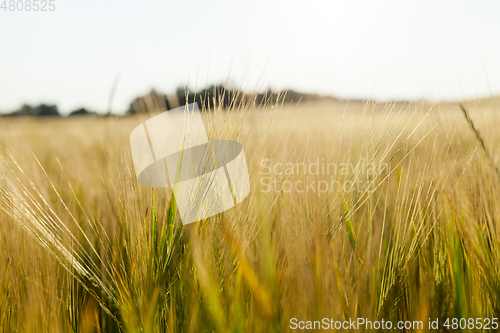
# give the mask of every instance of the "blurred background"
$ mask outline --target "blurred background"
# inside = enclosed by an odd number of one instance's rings
[[[487,331],[500,316],[500,131],[500,3],[491,1],[289,1],[29,0],[0,0],[0,289],[0,332],[292,332],[291,320],[385,320],[394,323],[437,320],[451,330]],[[245,200],[221,214],[183,226],[172,189],[140,186],[130,150],[130,133],[153,114],[193,101],[216,112],[203,112],[202,118],[209,140],[237,140],[244,148],[251,190]],[[31,11],[35,1],[55,10]],[[205,210],[201,201],[192,204]]]
[[[0,113],[68,114],[89,112],[123,114],[132,110],[134,99],[154,91],[161,95],[181,96],[188,90],[199,91],[215,85],[257,93],[289,89],[299,93],[299,98],[317,94],[341,99],[387,101],[454,101],[484,98],[500,94],[500,3],[492,1],[424,1],[412,2],[390,1],[208,1],[141,1],[123,0],[70,2],[54,0],[55,10],[44,12],[9,10],[8,5],[0,10]]]

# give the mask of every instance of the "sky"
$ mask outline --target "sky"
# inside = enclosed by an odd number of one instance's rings
[[[148,92],[153,88],[166,93],[173,93],[176,87],[187,85],[192,88],[204,88],[207,84],[228,82],[249,91],[285,88],[330,95],[348,99],[449,101],[481,98],[500,94],[500,2],[488,1],[293,1],[222,1],[84,0],[74,1],[52,0],[56,10],[43,12],[11,11],[0,7],[0,113],[15,110],[25,103],[34,104],[44,103],[57,104],[61,113],[66,114],[81,107],[101,112],[107,111],[110,93],[116,81],[116,89],[111,108],[114,113],[124,113],[133,98]]]

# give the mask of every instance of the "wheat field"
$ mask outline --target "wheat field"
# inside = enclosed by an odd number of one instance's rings
[[[170,188],[147,188],[138,184],[132,164],[129,142],[130,132],[158,109],[146,115],[122,117],[20,118],[0,118],[0,329],[7,332],[292,332],[291,320],[308,321],[357,319],[425,322],[423,328],[408,331],[429,331],[428,320],[452,318],[496,318],[500,316],[499,242],[500,228],[500,180],[495,166],[499,164],[498,99],[491,99],[464,103],[471,117],[469,122],[457,104],[345,102],[311,102],[257,106],[243,105],[201,113],[210,139],[235,139],[243,144],[252,188],[248,197],[234,208],[199,222],[183,226]],[[346,170],[311,172],[312,164],[346,166]],[[344,185],[361,184],[355,191]]]

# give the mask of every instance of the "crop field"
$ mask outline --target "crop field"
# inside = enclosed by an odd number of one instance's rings
[[[252,189],[244,201],[221,214],[183,226],[170,188],[147,188],[138,183],[132,162],[129,137],[132,130],[155,113],[120,117],[0,118],[0,331],[10,332],[292,332],[291,321],[354,320],[421,321],[424,327],[391,331],[430,331],[428,321],[458,318],[500,318],[500,196],[499,99],[488,99],[460,104],[380,103],[333,101],[305,102],[258,107],[245,105],[201,113],[209,139],[237,140],[243,145]],[[357,331],[350,328],[333,331]]]

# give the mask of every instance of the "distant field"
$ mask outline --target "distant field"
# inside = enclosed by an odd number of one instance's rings
[[[251,193],[241,204],[215,217],[182,227],[170,189],[149,189],[138,184],[131,161],[129,134],[142,121],[152,116],[46,118],[0,118],[0,274],[0,329],[5,332],[271,332],[290,331],[290,320],[309,321],[357,319],[425,322],[423,331],[428,331],[428,320],[452,318],[500,318],[500,179],[495,167],[500,165],[499,99],[492,99],[466,103],[475,132],[457,104],[381,104],[354,102],[313,102],[203,113],[209,139],[235,139],[243,144],[250,175]],[[484,149],[477,136],[484,140]]]

